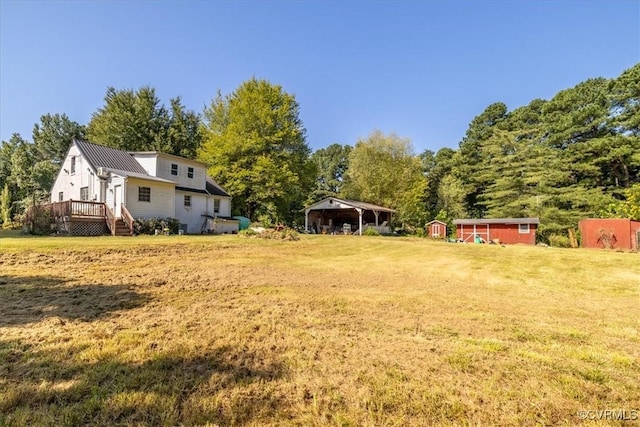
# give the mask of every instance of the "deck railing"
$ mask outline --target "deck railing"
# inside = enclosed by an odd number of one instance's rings
[[[105,210],[105,204],[100,202],[80,201],[71,200],[71,216],[94,217],[100,217],[105,218],[106,215]]]
[[[105,218],[106,215],[104,203],[99,202],[85,201],[67,200],[69,201],[55,202],[45,205],[51,212],[54,217],[67,217],[71,216],[80,217],[96,217]]]
[[[121,212],[122,218],[125,223],[128,227],[132,235],[134,232],[134,221],[133,217],[123,203],[121,206]]]
[[[106,223],[109,230],[112,235],[115,235],[116,231],[116,220],[115,216],[113,212],[109,207],[105,205]]]

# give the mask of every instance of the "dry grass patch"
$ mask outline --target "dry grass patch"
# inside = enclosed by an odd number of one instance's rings
[[[441,244],[415,239],[304,236],[300,241],[286,242],[241,239],[235,236],[162,236],[145,238],[75,238],[3,239],[0,248],[0,425],[354,425],[496,424],[515,425],[578,423],[577,410],[639,409],[640,403],[640,263],[637,254],[596,251]]]

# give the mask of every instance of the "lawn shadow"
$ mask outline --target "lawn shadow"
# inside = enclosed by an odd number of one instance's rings
[[[69,284],[67,279],[49,276],[40,276],[18,277],[0,274],[0,327],[22,325],[56,317],[63,319],[89,321],[103,317],[117,311],[139,307],[149,302],[150,298],[133,290],[131,286],[125,285],[91,284]]]
[[[213,348],[192,356],[154,352],[144,363],[122,363],[116,356],[93,363],[79,362],[75,354],[83,349],[68,347],[64,359],[52,351],[16,340],[0,340],[0,376],[5,379],[0,385],[0,414],[8,424],[22,424],[35,425],[43,423],[74,425],[243,425],[276,418],[288,410],[283,396],[272,393],[269,384],[285,375],[287,369],[278,361],[264,363],[263,359],[246,351],[236,351],[228,346]]]

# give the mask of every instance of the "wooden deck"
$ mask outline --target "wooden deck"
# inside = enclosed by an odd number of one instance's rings
[[[55,222],[58,233],[76,236],[91,236],[109,234],[115,235],[118,230],[116,224],[118,220],[114,217],[113,213],[105,204],[100,202],[69,200],[67,201],[50,203],[43,206],[51,215]],[[133,219],[126,209],[123,204],[122,210],[127,213],[127,235],[133,234]]]

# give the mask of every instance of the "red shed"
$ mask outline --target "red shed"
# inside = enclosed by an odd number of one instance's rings
[[[438,220],[434,220],[426,224],[427,230],[427,236],[433,238],[439,239],[443,239],[447,237],[447,225],[443,222]]]
[[[640,250],[640,221],[628,219],[586,219],[579,222],[579,228],[582,240],[582,247],[590,248],[629,249]]]
[[[461,219],[455,220],[457,239],[464,242],[473,242],[477,241],[486,242],[498,240],[500,243],[511,244],[527,244],[534,245],[536,232],[539,222],[539,218],[498,218],[494,219]]]

